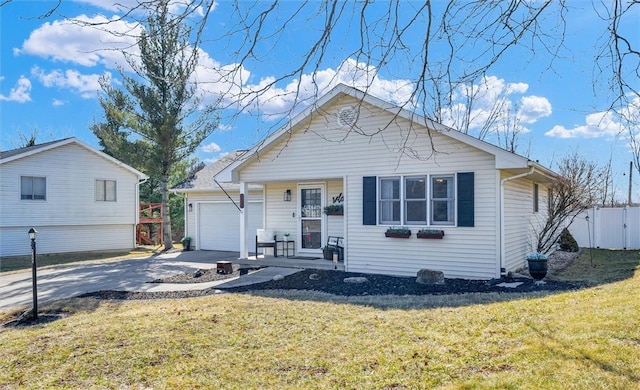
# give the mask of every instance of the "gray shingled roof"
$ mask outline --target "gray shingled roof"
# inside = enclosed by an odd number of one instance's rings
[[[218,189],[222,188],[215,183],[213,177],[219,172],[225,168],[230,164],[246,153],[246,149],[238,151],[232,152],[211,164],[203,168],[187,179],[173,187],[172,190],[176,190],[178,192],[182,192],[179,190],[200,191],[220,190]],[[239,190],[239,184],[224,182],[226,183],[220,183],[225,190]],[[250,185],[249,189],[261,189],[262,187],[258,185]]]
[[[64,139],[56,140],[32,146],[20,148],[4,151],[0,151],[0,159],[7,158],[37,150],[59,142],[64,141],[71,138],[66,138]]]

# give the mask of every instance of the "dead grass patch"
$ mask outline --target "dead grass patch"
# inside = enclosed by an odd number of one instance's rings
[[[633,276],[579,290],[549,294],[468,294],[460,296],[384,297],[338,297],[308,292],[262,292],[254,294],[223,294],[179,300],[140,301],[98,301],[91,299],[66,300],[51,310],[68,311],[69,317],[40,326],[4,329],[0,334],[0,388],[139,388],[296,389],[357,388],[399,389],[422,388],[621,389],[640,387],[639,344],[640,337],[640,276],[633,272]],[[625,272],[614,271],[619,279]],[[573,277],[581,273],[568,270]]]

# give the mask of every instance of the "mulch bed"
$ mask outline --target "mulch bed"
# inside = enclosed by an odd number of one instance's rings
[[[479,280],[453,279],[446,279],[443,285],[425,285],[417,283],[415,277],[401,277],[356,273],[328,270],[318,270],[306,269],[280,279],[240,287],[226,288],[219,287],[200,290],[161,292],[100,291],[84,294],[80,297],[91,297],[101,299],[168,299],[194,297],[227,292],[235,292],[239,293],[263,290],[303,290],[323,292],[341,296],[392,295],[435,295],[494,292],[509,293],[519,293],[537,291],[555,291],[574,290],[582,287],[580,284],[549,280],[542,284],[536,284],[533,279],[523,277],[489,281]],[[497,286],[502,282],[522,282],[519,286],[512,288]],[[346,283],[345,278],[367,278],[364,283]],[[234,275],[230,274],[215,277],[230,277]]]

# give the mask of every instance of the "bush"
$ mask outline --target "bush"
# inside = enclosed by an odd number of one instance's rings
[[[561,233],[558,242],[562,251],[573,252],[578,252],[579,248],[578,244],[567,228],[565,228]]]

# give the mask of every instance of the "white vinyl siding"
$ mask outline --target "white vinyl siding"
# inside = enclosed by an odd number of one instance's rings
[[[533,208],[535,191],[531,181],[524,178],[512,181],[505,182],[504,197],[505,206],[504,217],[505,243],[505,256],[503,266],[507,272],[515,270],[524,266],[526,254],[535,250],[535,233],[546,220],[548,206],[547,202],[538,202],[538,210],[536,213]],[[537,184],[539,193],[541,191],[546,192],[546,187],[542,184]]]
[[[292,136],[275,143],[260,153],[260,159],[246,165],[239,172],[239,180],[249,183],[267,183],[266,215],[268,223],[278,225],[285,223],[295,226],[291,211],[278,213],[270,207],[282,207],[282,193],[288,187],[273,183],[286,182],[293,190],[295,183],[345,178],[345,214],[343,219],[346,232],[347,271],[414,276],[420,268],[440,269],[449,277],[490,279],[499,276],[499,252],[497,199],[499,186],[496,175],[495,156],[432,131],[429,136],[425,127],[405,120],[363,103],[358,116],[358,127],[364,134],[356,134],[338,126],[335,119],[319,116],[295,129]],[[409,177],[425,175],[448,176],[471,171],[475,173],[475,227],[442,227],[446,234],[443,240],[417,240],[413,234],[412,239],[393,239],[384,237],[386,226],[364,226],[362,218],[362,176],[388,177],[401,176]],[[361,103],[354,99],[342,97],[324,111],[330,115],[344,105]],[[422,157],[431,156],[428,160],[409,158],[413,152]]]
[[[138,178],[135,173],[76,143],[70,143],[55,148],[1,164],[0,169],[0,234],[3,238],[0,255],[29,254],[31,249],[19,245],[29,228],[34,227],[38,232],[38,253],[60,253],[68,251],[128,248],[134,248],[135,225],[137,220],[137,188]],[[46,177],[46,201],[26,201],[21,199],[21,180],[22,176]],[[111,177],[118,181],[118,202],[95,202],[95,177]],[[92,233],[75,234],[81,230],[88,230]],[[83,239],[90,236],[89,242]],[[49,238],[56,240],[48,243]],[[41,231],[48,233],[42,236]]]

